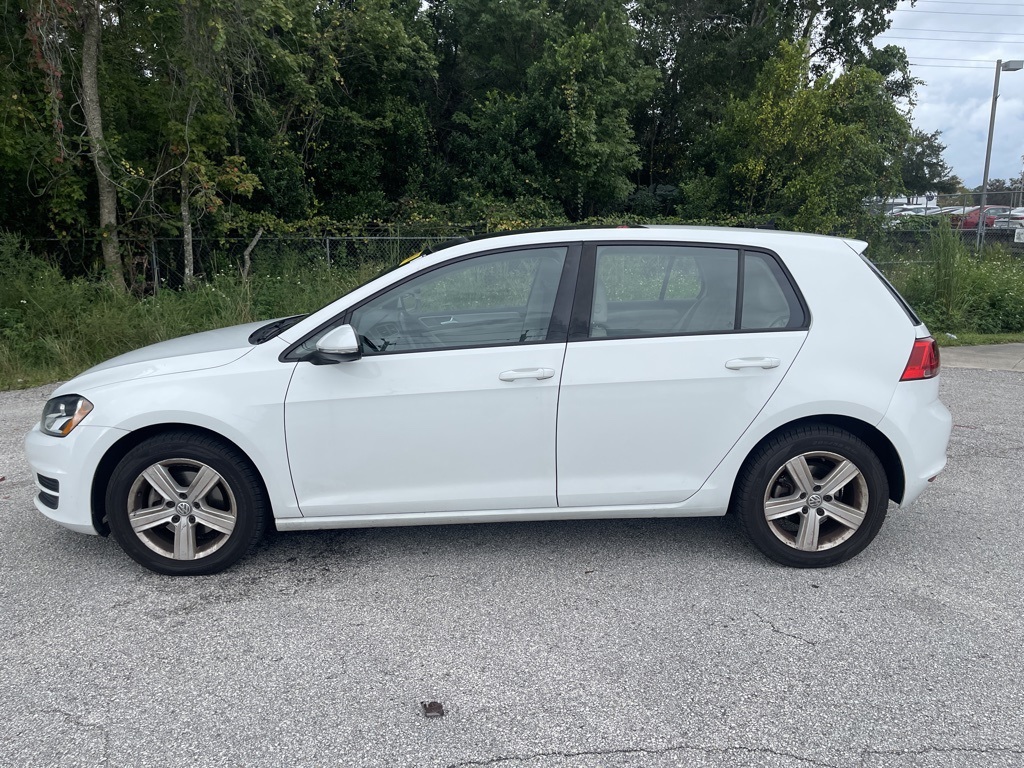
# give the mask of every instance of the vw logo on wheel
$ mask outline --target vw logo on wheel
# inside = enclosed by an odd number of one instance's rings
[[[177,504],[176,508],[176,512],[184,517],[192,513],[192,508],[190,504],[186,502],[182,501]]]

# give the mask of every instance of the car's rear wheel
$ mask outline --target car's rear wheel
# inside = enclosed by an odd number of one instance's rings
[[[247,458],[234,448],[212,437],[188,432],[171,432],[149,438],[130,451],[114,469],[107,487],[106,509],[112,534],[127,554],[142,565],[156,572],[173,575],[196,575],[216,573],[234,564],[252,548],[263,533],[268,507],[264,490],[256,472]]]
[[[733,509],[750,540],[771,559],[793,567],[825,567],[846,561],[864,549],[877,534],[884,520],[888,505],[888,479],[878,457],[862,440],[843,430],[825,425],[813,425],[793,429],[777,435],[759,448],[749,457],[740,473],[733,499]]]

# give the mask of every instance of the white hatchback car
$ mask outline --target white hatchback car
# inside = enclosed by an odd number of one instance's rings
[[[283,530],[531,520],[736,515],[755,545],[772,559],[794,567],[840,564],[866,547],[882,525],[889,503],[910,504],[944,466],[952,418],[938,399],[939,349],[915,314],[863,256],[864,242],[762,230],[640,227],[538,231],[482,238],[441,248],[392,270],[311,315],[208,332],[153,345],[100,364],[58,388],[25,443],[38,486],[37,509],[73,531],[112,534],[132,559],[162,574],[205,574],[220,571],[243,557],[270,523]]]

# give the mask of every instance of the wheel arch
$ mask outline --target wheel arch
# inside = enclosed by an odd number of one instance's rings
[[[115,468],[128,453],[147,439],[169,432],[184,432],[212,438],[237,451],[251,465],[260,484],[267,504],[271,503],[265,480],[257,465],[245,451],[233,441],[214,430],[190,424],[172,422],[151,425],[129,432],[110,447],[101,459],[93,476],[90,494],[92,523],[95,529],[103,536],[109,536],[110,529],[106,519],[105,498],[107,486]]]
[[[876,427],[857,418],[832,414],[805,417],[788,422],[776,428],[767,434],[752,447],[743,463],[744,467],[763,445],[781,433],[794,428],[816,425],[823,425],[843,429],[863,441],[877,456],[885,471],[889,487],[889,499],[900,505],[904,496],[906,485],[905,470],[897,450],[887,436]],[[742,474],[742,470],[738,475],[732,492],[735,493],[735,486]]]

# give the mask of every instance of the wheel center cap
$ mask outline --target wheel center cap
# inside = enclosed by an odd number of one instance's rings
[[[192,505],[187,502],[181,501],[176,506],[176,511],[179,515],[183,516],[187,516],[192,514]]]
[[[823,502],[822,496],[818,494],[813,494],[808,497],[808,506],[816,508],[821,506]]]

